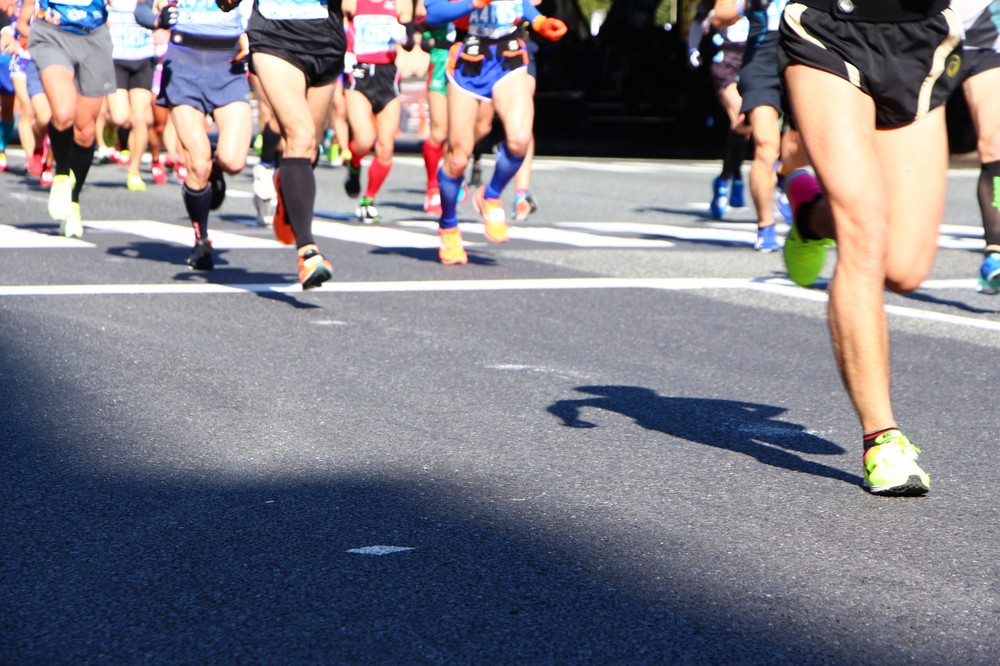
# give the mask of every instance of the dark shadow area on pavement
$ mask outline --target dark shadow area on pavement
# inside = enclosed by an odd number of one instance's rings
[[[577,428],[594,428],[596,424],[581,418],[581,409],[592,408],[615,412],[631,418],[641,427],[661,432],[674,437],[747,455],[765,464],[794,471],[838,480],[859,486],[862,482],[861,477],[827,465],[802,458],[799,454],[814,455],[841,455],[847,452],[838,445],[808,432],[801,425],[775,420],[787,409],[764,404],[718,399],[663,396],[648,388],[633,386],[610,385],[606,386],[579,386],[576,390],[595,397],[557,401],[547,410],[562,420],[565,426]]]
[[[382,247],[372,249],[368,254],[386,256],[388,255],[399,256],[417,260],[440,264],[437,248]],[[474,250],[466,248],[469,262],[469,264],[487,266],[496,266],[497,262],[495,258],[476,254]]]
[[[982,308],[976,307],[964,302],[952,299],[941,298],[925,291],[917,291],[907,294],[900,295],[910,300],[926,303],[943,305],[974,314],[994,314],[1000,311],[1000,301],[997,301],[995,308]]]
[[[833,663],[854,661],[851,649],[800,630],[775,612],[768,625],[749,617],[724,584],[698,568],[690,544],[664,537],[655,586],[648,572],[630,570],[600,541],[585,537],[585,521],[558,523],[475,479],[341,469],[337,474],[242,472],[214,467],[211,460],[157,454],[175,440],[190,448],[186,413],[165,421],[132,414],[112,402],[107,390],[129,378],[100,376],[72,382],[61,372],[59,355],[43,352],[54,340],[21,342],[22,328],[52,322],[53,314],[0,317],[0,402],[0,462],[5,476],[0,496],[3,539],[0,596],[0,663],[402,663],[795,663],[804,655],[822,655]],[[758,405],[663,398],[629,387],[603,387],[601,404],[632,414],[646,426],[694,436],[696,422],[676,426],[681,415],[731,419],[714,433],[732,436],[739,423],[761,423],[781,410]],[[829,443],[802,433],[788,440],[798,450],[835,452]],[[346,551],[379,544],[414,549],[386,556],[357,555]],[[567,402],[553,408],[571,423],[579,422]],[[905,656],[889,648],[879,658]],[[268,436],[247,428],[247,438]]]

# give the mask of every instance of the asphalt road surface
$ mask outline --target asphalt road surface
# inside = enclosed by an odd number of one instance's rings
[[[825,321],[825,283],[803,290],[787,282],[779,254],[756,254],[750,208],[715,223],[706,214],[714,163],[538,159],[532,185],[541,207],[502,247],[486,243],[469,202],[461,208],[471,264],[448,268],[437,263],[435,221],[422,212],[423,174],[417,154],[399,155],[379,200],[383,225],[360,226],[342,187],[344,169],[321,166],[315,232],[336,273],[333,282],[304,294],[296,283],[294,253],[254,223],[249,170],[229,180],[228,200],[210,221],[218,262],[213,273],[193,273],[184,265],[192,239],[176,182],[129,193],[120,166],[94,166],[82,199],[86,233],[81,241],[59,238],[45,211],[46,194],[12,172],[0,175],[0,501],[2,557],[0,661],[5,664],[157,663],[561,664],[566,663],[999,663],[1000,659],[1000,501],[997,497],[1000,300],[974,291],[981,239],[973,170],[953,170],[940,252],[931,279],[915,295],[889,297],[896,413],[934,482],[923,499],[873,498],[860,488],[860,428],[836,374]]]

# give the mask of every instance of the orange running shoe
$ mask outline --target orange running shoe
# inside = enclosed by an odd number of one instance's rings
[[[272,226],[276,239],[281,243],[287,245],[294,245],[296,241],[293,229],[288,222],[282,197],[280,187],[280,169],[275,169],[274,176],[274,186],[277,194]]]
[[[505,213],[502,202],[499,198],[495,199],[485,199],[485,186],[481,186],[476,191],[473,198],[473,204],[482,217],[485,234],[488,240],[495,243],[503,243],[509,240]]]
[[[332,277],[332,266],[317,250],[308,250],[305,254],[298,257],[298,265],[299,279],[302,286],[303,290],[311,289],[319,286]]]
[[[441,246],[439,250],[439,257],[442,264],[447,265],[463,265],[468,263],[468,257],[463,245],[461,235],[459,228],[455,227],[447,229],[439,229],[439,235],[441,239]]]

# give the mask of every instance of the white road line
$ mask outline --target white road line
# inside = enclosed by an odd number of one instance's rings
[[[437,236],[424,233],[416,233],[386,226],[362,225],[356,222],[351,224],[318,220],[314,219],[312,229],[314,235],[327,238],[385,248],[438,248],[439,240]]]
[[[98,221],[84,220],[85,228],[128,234],[184,246],[192,246],[194,237],[190,227],[150,220],[106,220]],[[275,240],[210,229],[209,233],[213,246],[217,249],[264,249],[282,248],[286,247]]]
[[[42,248],[54,249],[71,248],[94,248],[94,244],[78,239],[68,238],[40,231],[24,229],[8,225],[0,224],[0,249],[19,249]]]
[[[512,225],[507,229],[511,239],[589,248],[659,248],[674,247],[674,243],[661,239],[632,238],[584,233],[549,227],[528,227]],[[400,225],[437,230],[438,226],[436,222],[428,221],[401,221]],[[485,235],[482,223],[470,223],[461,224],[462,233],[470,232],[481,235]],[[435,236],[435,248],[438,242]]]
[[[827,292],[814,289],[802,289],[783,279],[695,278],[558,278],[544,279],[351,282],[327,283],[309,293],[404,293],[427,292],[609,289],[651,289],[685,291],[713,289],[740,289],[766,292],[781,296],[819,302],[827,300]],[[299,284],[194,284],[178,283],[153,285],[56,285],[0,286],[0,296],[41,296],[174,294],[178,295],[260,293],[276,292],[283,293],[302,292]],[[885,308],[892,315],[959,326],[1000,332],[1000,322],[899,306],[890,305]],[[933,288],[972,288],[973,280],[954,280],[928,284]]]
[[[720,229],[709,227],[694,227],[649,223],[619,222],[557,222],[558,227],[576,228],[608,233],[631,233],[649,236],[663,236],[678,240],[694,240],[724,242],[748,245],[753,245],[756,238],[756,230],[741,231]]]

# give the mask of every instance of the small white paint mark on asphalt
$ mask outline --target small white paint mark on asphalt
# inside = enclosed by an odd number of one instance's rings
[[[408,547],[391,546],[383,545],[376,545],[351,549],[345,552],[355,554],[379,556],[414,550],[414,548]]]

